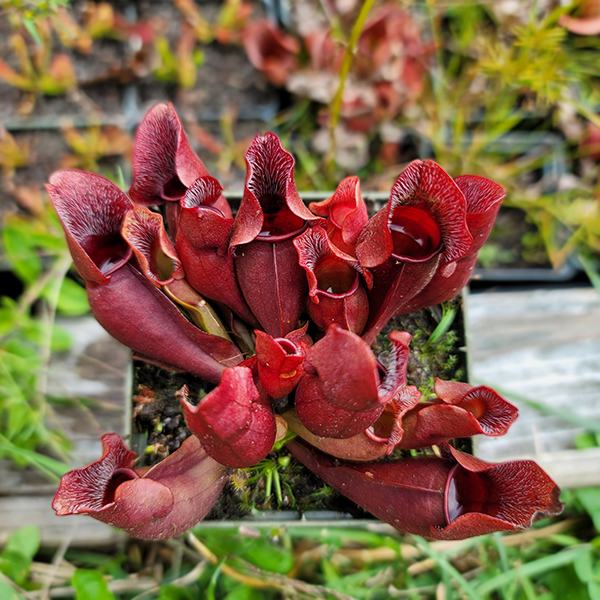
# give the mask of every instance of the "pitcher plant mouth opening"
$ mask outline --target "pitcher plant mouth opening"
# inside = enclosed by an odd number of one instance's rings
[[[81,240],[81,245],[83,249],[89,256],[103,275],[108,276],[131,258],[132,250],[118,233],[110,236],[89,234]]]
[[[273,215],[266,215],[263,227],[255,239],[259,241],[272,243],[292,239],[304,232],[309,226],[287,209],[283,209],[280,213]]]
[[[102,500],[102,506],[107,507],[114,504],[116,491],[121,484],[139,477],[132,469],[116,469],[107,483]]]
[[[472,473],[464,469],[460,464],[456,464],[449,472],[444,494],[445,500],[444,508],[447,526],[463,515],[469,513],[479,513],[494,516],[499,512],[500,499],[492,497],[493,493],[489,487],[484,484],[488,483],[478,474]]]
[[[273,238],[286,239],[292,235],[296,235],[305,229],[304,221],[290,210],[285,203],[285,199],[279,196],[273,195],[266,195],[258,198],[259,203],[263,211],[263,224],[259,236],[261,238]]]
[[[318,259],[314,267],[314,271],[317,281],[317,287],[320,293],[335,296],[350,294],[355,291],[359,284],[359,275],[356,270],[343,261],[333,256],[325,256]]]
[[[185,194],[187,188],[181,181],[178,177],[174,177],[163,185],[161,196],[165,201],[179,201]]]
[[[424,207],[414,206],[398,206],[393,209],[389,225],[393,246],[392,257],[405,262],[425,262],[442,251],[441,240],[441,232],[435,221]]]
[[[290,341],[284,338],[277,338],[274,340],[285,353],[286,355],[291,356],[299,356],[298,348]]]
[[[536,514],[559,514],[558,488],[538,466],[523,460],[494,466],[452,449],[447,443],[458,437],[505,434],[517,416],[517,409],[490,388],[437,379],[421,403],[422,391],[408,381],[409,362],[415,374],[422,367],[418,353],[410,350],[411,334],[389,328],[377,338],[390,319],[453,299],[468,280],[477,252],[488,236],[505,191],[498,185],[476,175],[453,178],[433,161],[413,161],[398,176],[385,207],[369,219],[357,176],[346,177],[327,201],[304,204],[294,183],[294,159],[273,133],[255,136],[245,155],[247,170],[241,203],[235,219],[219,184],[196,156],[172,105],[160,104],[150,110],[139,126],[134,153],[134,178],[128,195],[102,176],[76,171],[58,171],[46,187],[62,224],[77,272],[84,280],[93,315],[108,332],[148,363],[195,375],[210,384],[203,395],[185,385],[177,393],[190,436],[160,463],[146,469],[135,467],[134,454],[116,434],[104,435],[102,459],[64,475],[52,505],[59,515],[86,513],[146,540],[178,536],[208,514],[234,470],[253,468],[281,445],[329,485],[400,530],[442,539],[459,539],[488,532],[528,527]],[[402,451],[433,447],[443,448],[443,457],[396,461]],[[165,204],[166,221],[149,207]],[[298,436],[296,440],[281,439],[288,429]]]
[[[330,222],[335,228],[341,229],[343,226],[345,220],[350,214],[354,212],[355,208],[352,206],[345,205],[339,204],[341,205],[334,206],[332,210],[328,214]]]

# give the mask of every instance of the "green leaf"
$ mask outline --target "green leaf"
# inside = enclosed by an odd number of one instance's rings
[[[39,549],[41,539],[39,527],[32,525],[28,525],[14,532],[8,539],[5,545],[4,550],[16,551],[29,558],[29,559],[33,559]]]
[[[71,279],[65,278],[62,284],[57,303],[57,310],[63,314],[76,316],[86,314],[90,311],[90,309],[85,289],[77,283]],[[46,299],[51,300],[47,296],[50,288],[45,288],[43,294]]]
[[[57,352],[65,351],[69,349],[73,344],[73,338],[70,332],[64,328],[54,324],[52,326],[52,331],[50,345],[51,350]]]
[[[416,545],[423,549],[428,556],[433,559],[440,570],[451,578],[455,580],[462,590],[465,596],[472,600],[481,600],[481,597],[485,595],[481,589],[475,590],[471,584],[467,581],[447,559],[433,549],[431,545],[424,539],[416,535],[412,535],[413,540],[415,541]]]
[[[76,600],[115,600],[113,593],[109,590],[108,585],[102,573],[93,570],[77,569],[73,575],[72,582],[76,592]]]
[[[558,599],[573,600],[589,600],[587,592],[587,585],[581,583],[577,576],[576,576],[572,567],[568,566],[566,567],[552,571],[544,580],[547,587],[554,593],[554,597]]]
[[[5,364],[10,364],[10,368],[17,370],[29,370],[41,367],[42,360],[36,348],[30,344],[17,337],[13,337],[5,342],[4,349],[10,356],[5,359],[3,357],[3,362],[6,360]],[[25,326],[29,325],[30,320],[28,320]]]
[[[398,541],[388,535],[384,535],[360,530],[345,529],[340,529],[333,527],[303,527],[289,529],[289,535],[295,539],[313,538],[322,543],[331,545],[340,546],[345,541],[350,540],[371,547],[377,547],[384,546],[389,547],[400,553],[400,545]]]
[[[10,535],[0,555],[0,571],[12,580],[19,585],[24,585],[27,579],[33,558],[39,550],[40,544],[40,532],[37,526],[30,525],[22,528],[16,531]],[[5,598],[1,594],[0,598]]]
[[[326,585],[328,585],[340,578],[340,574],[334,567],[329,560],[323,558],[321,561],[321,570],[322,570]]]
[[[590,600],[600,600],[600,582],[595,581],[591,579],[588,583],[588,592]]]
[[[15,302],[8,298],[2,297],[2,306],[0,309],[0,337],[14,331],[21,326],[23,319],[23,315],[18,309]]]
[[[18,228],[8,225],[4,229],[3,236],[4,248],[8,259],[12,265],[17,276],[27,284],[31,283],[37,279],[42,271],[41,259],[31,242],[31,238]]]
[[[31,320],[28,326],[24,330],[25,338],[37,345],[43,347],[49,342],[52,350],[58,352],[66,350],[71,347],[73,342],[71,334],[65,329],[57,325],[45,323],[37,320]],[[50,327],[52,332],[48,341],[48,327]]]
[[[0,454],[4,453],[14,459],[20,459],[26,464],[30,464],[38,469],[51,478],[56,480],[70,470],[69,466],[52,458],[42,455],[32,450],[25,449],[0,440]]]
[[[4,600],[25,600],[24,597],[15,590],[7,583],[0,578],[0,597]]]
[[[589,487],[587,488],[580,488],[575,491],[576,498],[583,506],[590,516],[597,531],[600,532],[600,487]]]
[[[552,555],[548,555],[536,560],[523,564],[516,569],[512,569],[495,576],[479,585],[476,591],[483,597],[513,581],[515,577],[519,575],[532,578],[543,574],[556,572],[562,567],[569,565],[575,561],[582,555],[590,552],[590,546],[581,546],[583,547],[569,549]]]
[[[257,567],[275,573],[282,574],[286,574],[290,572],[294,565],[294,559],[291,549],[287,549],[277,545],[264,538],[259,538],[252,546],[238,555]]]
[[[4,549],[0,555],[0,573],[2,573],[18,585],[22,585],[26,581],[32,561],[26,556],[18,551]]]
[[[600,294],[600,273],[598,267],[584,252],[580,252],[577,256],[589,279],[596,291]]]
[[[38,32],[34,22],[30,19],[24,18],[22,22],[24,26],[30,34],[34,40],[40,47],[44,45]]]
[[[573,565],[577,576],[581,582],[586,583],[592,579],[593,575],[593,564],[592,557],[591,553],[586,553],[574,561]]]
[[[598,447],[598,443],[597,434],[589,432],[585,432],[578,435],[574,438],[575,447],[580,450],[591,448]]]
[[[222,566],[225,559],[223,558],[217,566],[212,575],[210,581],[206,591],[206,600],[216,600],[215,596],[215,592],[217,584],[221,571]]]
[[[203,533],[204,542],[212,551],[219,556],[235,555],[245,560],[256,567],[280,574],[287,574],[294,567],[294,561],[291,549],[285,548],[274,543],[262,532],[260,538],[253,538],[232,534],[227,534],[220,531],[209,533]]]
[[[455,319],[457,311],[456,307],[449,306],[446,304],[443,305],[443,315],[441,320],[424,345],[421,352],[425,352],[430,346],[434,345],[447,333]]]
[[[121,190],[125,191],[128,186],[125,181],[125,179],[122,168],[118,165],[116,167],[116,173],[114,179],[110,178]]]
[[[189,589],[174,585],[166,584],[159,587],[160,595],[157,600],[195,600],[195,597]]]
[[[264,593],[246,586],[237,587],[226,595],[223,600],[264,600]]]
[[[67,244],[61,230],[60,234],[50,233],[44,230],[42,231],[33,230],[31,233],[31,244],[37,248],[44,250],[46,254],[50,253],[67,252]]]

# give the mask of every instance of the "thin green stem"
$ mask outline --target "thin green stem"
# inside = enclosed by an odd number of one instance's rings
[[[282,491],[281,486],[279,472],[275,469],[273,472],[273,481],[275,489],[275,493],[277,501],[278,506],[281,506],[283,502]]]
[[[553,555],[548,555],[505,572],[483,582],[477,587],[477,591],[480,596],[487,596],[517,578],[529,577],[536,577],[542,574],[556,570],[566,565],[573,563],[587,553],[592,551],[591,546],[586,544],[579,547],[574,547]]]
[[[27,311],[31,306],[40,296],[43,290],[49,283],[57,280],[61,282],[68,271],[72,262],[71,254],[65,250],[64,254],[61,254],[49,270],[44,273],[28,287],[19,299],[18,303],[18,307],[21,312]]]
[[[600,273],[598,269],[594,264],[592,260],[583,253],[581,251],[577,256],[583,268],[591,282],[595,290],[600,294]]]
[[[457,308],[453,306],[444,305],[442,318],[437,326],[423,346],[422,349],[422,354],[428,350],[440,340],[449,330],[457,314]]]
[[[351,31],[350,37],[346,46],[340,72],[340,79],[338,88],[330,106],[330,121],[329,125],[330,133],[330,148],[329,155],[326,162],[329,164],[333,162],[335,154],[336,143],[335,136],[335,130],[339,122],[345,85],[353,62],[357,44],[371,9],[375,0],[365,0]]]
[[[52,335],[56,314],[56,309],[62,284],[69,270],[72,263],[71,253],[65,252],[66,253],[59,257],[49,272],[54,276],[48,281],[49,292],[47,301],[44,305],[43,321],[44,325],[44,334],[41,346],[42,367],[40,373],[37,385],[37,391],[45,396],[47,390],[48,368],[51,356],[51,347]],[[48,404],[44,401],[44,407],[47,408]],[[45,409],[42,414],[46,414]]]
[[[482,600],[482,596],[473,587],[450,562],[432,548],[430,544],[422,538],[413,535],[412,537],[416,545],[422,548],[429,558],[433,559],[442,572],[455,581],[465,595],[471,600]]]

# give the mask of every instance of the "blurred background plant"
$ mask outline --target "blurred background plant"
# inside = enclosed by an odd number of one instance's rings
[[[227,600],[294,599],[343,600],[386,600],[392,598],[435,598],[483,600],[490,598],[529,600],[536,598],[547,600],[562,598],[594,600],[600,597],[600,541],[597,518],[600,505],[598,494],[585,496],[584,492],[569,496],[566,516],[543,523],[529,531],[511,535],[495,534],[457,542],[428,542],[416,536],[404,536],[384,527],[378,531],[354,527],[301,527],[253,524],[244,526],[196,527],[180,539],[149,543],[131,539],[117,552],[84,551],[66,546],[57,550],[40,547],[40,532],[32,525],[17,531],[8,538],[0,555],[0,595],[16,600],[37,600],[48,596],[100,600],[144,598],[162,600],[206,598]]]
[[[566,15],[578,11],[578,1],[563,6],[550,2],[493,3],[481,2],[438,2],[432,1],[387,3],[374,9],[357,39],[354,60],[342,91],[339,73],[355,12],[309,10],[300,2],[292,18],[292,36],[265,20],[248,29],[244,42],[250,59],[274,84],[284,86],[292,95],[292,105],[279,117],[282,130],[294,135],[301,174],[299,178],[306,186],[331,188],[340,177],[353,173],[364,176],[363,189],[389,189],[401,167],[413,158],[434,158],[454,176],[467,172],[492,177],[508,189],[505,206],[518,208],[534,227],[545,253],[529,253],[524,262],[562,266],[570,257],[583,252],[585,268],[594,268],[600,245],[597,163],[598,157],[598,37],[573,34],[564,26]],[[307,142],[327,159],[316,169],[314,158],[305,158]],[[486,258],[489,265],[509,262],[513,257],[507,251]],[[529,230],[521,246],[531,247],[533,240]]]
[[[64,11],[68,5],[69,0],[2,0],[0,3],[0,8],[7,17],[12,27],[15,29],[22,27],[26,29],[33,38],[41,45],[42,39],[39,33],[38,28],[39,23],[48,18],[56,19],[60,13],[65,14]]]
[[[55,213],[38,188],[17,188],[14,192],[24,210],[24,214],[8,216],[5,220],[2,237],[5,259],[24,289],[15,300],[7,295],[0,298],[0,458],[9,458],[21,465],[30,465],[54,480],[68,470],[65,463],[71,444],[61,432],[53,416],[52,401],[46,393],[47,370],[51,352],[67,350],[71,342],[68,334],[54,323],[56,312],[68,315],[80,315],[89,311],[85,290],[67,275],[71,265],[71,259]],[[44,449],[47,453],[39,453],[37,449]],[[47,456],[48,450],[55,458]]]
[[[132,137],[137,123],[153,100],[174,101],[194,146],[211,171],[230,191],[243,188],[245,147],[256,133],[274,129],[295,155],[298,189],[331,191],[343,176],[359,174],[363,191],[387,192],[402,169],[414,158],[434,158],[453,176],[471,172],[499,181],[507,190],[506,207],[480,257],[480,267],[559,267],[574,261],[600,291],[600,86],[600,7],[595,0],[467,0],[295,0],[199,2],[91,2],[0,0],[0,213],[3,219],[0,321],[0,457],[31,466],[53,480],[64,471],[70,445],[53,414],[58,399],[47,395],[47,368],[51,353],[67,349],[71,341],[54,323],[56,314],[81,315],[88,310],[85,294],[73,273],[63,235],[41,186],[53,170],[66,167],[93,170],[129,187]],[[0,596],[60,585],[82,598],[95,585],[100,598],[133,597],[149,590],[147,598],[197,597],[201,590],[210,598],[248,599],[268,597],[392,597],[547,598],[600,598],[599,491],[591,488],[570,494],[570,518],[543,525],[521,538],[496,536],[447,548],[390,536],[360,532],[226,532],[219,547],[214,532],[199,530],[188,548],[175,541],[148,547],[134,542],[118,556],[65,554],[64,570],[50,579],[33,560],[38,550],[33,529],[15,535],[0,556]],[[270,573],[284,573],[336,591],[287,586]],[[270,480],[276,493],[277,469],[265,464],[256,481]],[[593,433],[576,441],[581,448],[599,443]],[[42,552],[37,560],[52,560]]]

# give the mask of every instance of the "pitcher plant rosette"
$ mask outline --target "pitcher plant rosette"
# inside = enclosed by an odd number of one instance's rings
[[[107,331],[147,362],[199,376],[214,387],[195,405],[184,386],[179,395],[188,428],[194,434],[163,461],[150,468],[135,467],[135,455],[115,433],[103,436],[104,455],[93,464],[65,474],[52,504],[58,515],[87,514],[146,540],[178,536],[207,515],[228,480],[230,470],[251,467],[266,457],[288,429],[296,435],[286,446],[293,456],[335,489],[397,529],[437,539],[458,539],[491,532],[523,529],[542,516],[558,515],[562,509],[557,486],[534,462],[524,460],[492,465],[453,448],[448,442],[457,437],[504,434],[517,417],[517,409],[490,388],[436,379],[435,398],[421,401],[421,392],[406,380],[411,334],[393,330],[389,335],[391,359],[385,369],[370,347],[390,318],[452,299],[468,281],[478,252],[489,233],[505,192],[498,184],[481,177],[466,175],[453,179],[432,160],[415,160],[397,177],[386,206],[369,220],[357,176],[344,179],[330,199],[305,206],[294,184],[294,159],[272,132],[255,138],[246,152],[247,170],[243,197],[235,219],[220,186],[193,151],[172,105],[160,104],[151,109],[139,127],[133,158],[134,179],[128,195],[101,175],[69,170],[53,173],[47,189],[64,229],[77,271],[84,280],[92,312]],[[435,447],[439,452],[398,459],[396,450]]]

